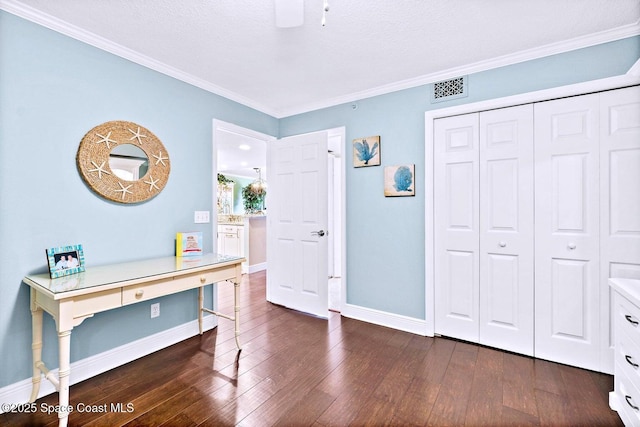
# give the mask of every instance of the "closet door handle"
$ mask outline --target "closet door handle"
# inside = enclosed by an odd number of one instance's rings
[[[638,363],[633,362],[633,360],[632,356],[629,355],[625,355],[625,358],[629,365],[630,364],[632,367],[637,368],[640,366],[640,365],[636,364]]]
[[[568,244],[568,249],[573,250],[577,248],[575,247],[577,247],[575,243],[572,242]]]
[[[630,315],[625,315],[625,319],[630,323],[635,326],[638,326],[639,322],[636,320]]]
[[[640,409],[639,407],[634,405],[632,402],[632,397],[628,395],[625,395],[625,399],[628,405],[636,411],[639,411]]]

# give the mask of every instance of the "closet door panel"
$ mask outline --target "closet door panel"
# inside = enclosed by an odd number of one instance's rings
[[[599,234],[599,95],[595,94],[539,103],[535,105],[535,274],[536,282],[535,305],[535,356],[594,370],[600,370],[600,337]]]
[[[435,266],[435,332],[441,334],[474,342],[478,342],[478,245],[478,114],[473,114],[440,119],[434,121],[434,172]]]
[[[531,104],[480,113],[480,323],[480,343],[528,355],[533,355],[533,310],[534,286],[533,267],[533,108]]]
[[[601,232],[600,236],[601,248],[600,283],[601,289],[601,318],[610,319],[610,308],[613,300],[607,281],[609,277],[640,279],[640,87],[627,88],[600,93],[600,156],[601,160],[600,167],[601,204],[600,208]],[[603,371],[613,373],[613,345],[612,326],[607,322],[602,322],[602,355]]]

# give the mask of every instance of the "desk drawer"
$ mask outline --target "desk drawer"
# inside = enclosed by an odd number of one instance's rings
[[[67,300],[60,304],[72,304],[72,315],[74,319],[83,317],[116,308],[121,306],[120,288],[113,289],[89,294],[76,296]],[[59,317],[59,303],[41,293],[36,293],[36,303],[46,311],[55,317]]]
[[[122,288],[122,306],[156,298],[162,296],[179,292],[190,289],[197,288],[203,285],[213,283],[214,278],[212,273],[195,273],[195,274],[173,278],[161,279],[161,280],[134,285]]]

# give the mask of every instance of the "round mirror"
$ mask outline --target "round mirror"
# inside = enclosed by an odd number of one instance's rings
[[[116,146],[110,153],[109,158],[109,166],[115,175],[120,178],[127,181],[135,181],[144,177],[147,172],[149,165],[147,156],[143,150],[132,144],[124,144]]]
[[[166,185],[170,171],[170,161],[166,149],[157,137],[147,129],[133,122],[119,121],[110,121],[94,127],[83,137],[78,150],[76,161],[82,178],[93,191],[105,198],[120,203],[138,203],[155,197]]]

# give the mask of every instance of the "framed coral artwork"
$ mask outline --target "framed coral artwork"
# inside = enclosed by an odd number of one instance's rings
[[[384,168],[384,194],[386,197],[405,196],[415,196],[415,167],[414,163],[409,165],[389,166]]]
[[[381,162],[380,157],[380,136],[369,136],[371,137],[358,138],[353,140],[353,163],[354,167],[378,166]]]

